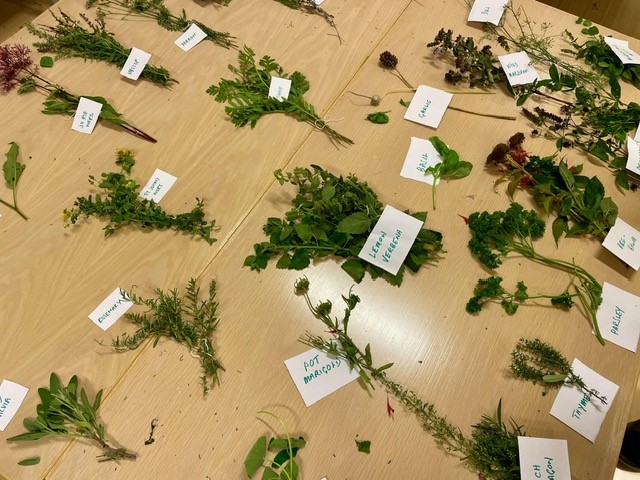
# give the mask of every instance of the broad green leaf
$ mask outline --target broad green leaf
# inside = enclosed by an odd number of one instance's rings
[[[255,443],[251,449],[244,462],[246,473],[250,479],[262,465],[265,459],[267,447],[267,441],[266,436],[261,436]]]
[[[360,452],[364,453],[369,454],[370,452],[371,441],[367,440],[361,441],[355,440],[357,446],[357,450]]]
[[[269,467],[266,467],[263,473],[262,478],[261,480],[279,480],[279,476],[274,470]]]
[[[529,94],[524,94],[518,96],[516,103],[517,106],[522,106],[530,96]]]
[[[368,115],[367,114],[366,120],[376,124],[385,124],[389,122],[389,116],[386,114],[390,112],[391,111],[387,111],[383,112],[375,112]]]
[[[334,197],[336,190],[334,185],[329,184],[324,187],[321,194],[324,201],[327,201]]]
[[[341,268],[351,276],[356,283],[360,283],[364,276],[365,272],[365,268],[360,260],[356,259],[350,259],[342,263]]]
[[[569,189],[575,184],[575,180],[573,175],[564,162],[560,162],[558,166],[559,167],[559,171],[566,185]]]
[[[36,465],[40,463],[40,457],[32,457],[20,461],[19,463],[18,461],[18,465],[23,466],[31,466]]]
[[[278,451],[289,448],[289,443],[287,438],[272,438],[269,443],[268,448],[273,451]],[[297,438],[291,438],[291,448],[300,448],[306,445],[306,440],[302,437]]]
[[[553,221],[552,226],[552,231],[554,239],[557,245],[563,233],[567,232],[567,222],[562,218],[558,217]]]
[[[310,261],[309,254],[304,250],[296,250],[292,257],[291,262],[290,268],[294,270],[302,270],[306,268],[310,265]]]
[[[11,141],[9,151],[5,154],[7,159],[3,165],[4,178],[8,185],[12,190],[16,188],[18,180],[25,168],[25,165],[16,160],[19,154],[19,147],[17,143]]]
[[[367,232],[370,228],[371,224],[371,220],[365,212],[356,212],[346,217],[337,224],[336,231],[349,234],[361,234]]]
[[[555,64],[552,64],[550,68],[549,69],[549,74],[551,78],[554,82],[559,82],[560,80],[560,78],[558,70]]]
[[[595,176],[590,179],[585,188],[584,193],[584,202],[587,207],[591,208],[595,208],[599,207],[601,202],[604,197],[605,191],[604,187],[600,180]]]
[[[436,136],[433,136],[429,138],[429,140],[440,156],[444,158],[446,154],[450,151],[449,147],[440,139]]]
[[[52,373],[50,377],[50,392],[53,394],[60,391],[62,387],[61,384],[60,378],[54,373]]]
[[[289,269],[291,264],[291,258],[288,253],[289,252],[285,252],[276,264],[276,268],[281,269]]]
[[[279,451],[274,458],[271,467],[275,469],[279,468],[287,462],[291,458],[289,454],[289,450],[288,447]],[[297,454],[298,448],[292,448],[291,453],[294,458]]]
[[[313,233],[310,225],[306,224],[295,224],[294,228],[297,234],[303,242],[308,242],[313,237]]]
[[[616,173],[615,178],[616,184],[621,188],[625,190],[629,190],[630,187],[626,172],[622,170]]]
[[[283,466],[280,476],[280,480],[298,480],[299,470],[297,463],[292,458],[288,463]]]
[[[609,77],[609,83],[611,90],[612,96],[617,100],[619,100],[621,96],[621,87],[615,75],[613,74],[612,73]]]
[[[49,56],[42,56],[39,63],[41,67],[45,68],[49,68],[53,67],[54,63],[53,58]]]

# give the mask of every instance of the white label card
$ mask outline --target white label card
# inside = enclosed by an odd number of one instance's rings
[[[520,480],[571,480],[567,440],[541,438],[518,436],[518,440],[520,467]]]
[[[151,178],[146,185],[141,191],[140,196],[148,200],[152,200],[156,203],[159,203],[178,178],[157,168]]]
[[[629,137],[627,139],[628,159],[626,165],[627,169],[640,175],[640,142]],[[638,134],[635,135],[638,136]]]
[[[306,406],[308,407],[359,377],[358,373],[355,369],[350,370],[348,363],[343,359],[331,356],[317,349],[311,349],[284,362]]]
[[[190,50],[207,37],[207,34],[200,28],[195,24],[191,24],[191,25],[174,43],[181,49],[186,52]]]
[[[572,362],[572,369],[576,375],[580,376],[588,388],[597,392],[599,396],[606,397],[606,405],[595,397],[587,394],[581,389],[574,385],[563,385],[558,393],[551,410],[550,414],[592,442],[596,439],[606,415],[614,400],[619,387],[615,384],[592,370],[577,359]]]
[[[442,162],[442,158],[435,149],[430,141],[415,137],[412,137],[410,146],[408,151],[400,174],[402,177],[411,179],[433,185],[434,181],[434,176],[430,173],[425,174],[427,168],[434,166]],[[440,182],[438,178],[436,185]]]
[[[468,19],[468,21],[479,22],[486,22],[498,25],[503,14],[506,4],[506,0],[475,0],[470,12]]]
[[[426,86],[420,85],[413,97],[410,105],[405,114],[404,119],[434,128],[438,127],[450,102],[454,95],[441,90]]]
[[[93,131],[97,122],[102,108],[102,104],[88,99],[84,97],[80,97],[79,103],[72,124],[72,130],[87,134],[91,134]]]
[[[512,54],[504,55],[498,57],[502,67],[507,77],[509,82],[512,86],[528,84],[539,79],[539,77],[526,52],[517,52]]]
[[[271,79],[268,96],[270,98],[274,98],[280,101],[287,100],[290,92],[291,84],[291,80],[272,76]]]
[[[125,77],[136,81],[151,58],[151,54],[137,48],[133,47],[120,73]]]
[[[640,55],[632,50],[628,46],[628,41],[612,38],[614,37],[604,37],[604,42],[608,45],[616,56],[620,59],[623,64],[640,64]]]
[[[111,326],[125,313],[134,305],[133,302],[126,300],[123,296],[120,288],[116,288],[94,311],[89,314],[89,318],[102,329],[106,331]]]
[[[399,210],[387,205],[364,245],[358,256],[370,263],[377,266],[390,273],[396,275],[406,257],[423,225],[423,221],[417,219]]]
[[[0,431],[4,431],[17,412],[21,404],[28,393],[29,389],[11,381],[5,379],[0,386]]]
[[[314,3],[319,6],[320,5],[326,0],[314,0]]]
[[[637,271],[640,267],[640,243],[637,241],[640,240],[640,232],[628,224],[618,217],[614,225],[610,230],[602,244],[606,248]]]
[[[597,318],[602,337],[606,340],[616,344],[633,352],[637,352],[637,347],[640,336],[640,297],[605,282],[603,286],[602,298],[602,302],[597,311]]]

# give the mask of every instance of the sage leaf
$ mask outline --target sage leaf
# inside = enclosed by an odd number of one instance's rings
[[[261,436],[255,443],[249,452],[244,462],[246,473],[250,479],[262,465],[264,461],[266,455],[267,445],[267,441],[266,436]]]
[[[36,465],[40,463],[40,457],[32,457],[20,461],[19,463],[18,461],[18,465],[23,466],[31,466]]]

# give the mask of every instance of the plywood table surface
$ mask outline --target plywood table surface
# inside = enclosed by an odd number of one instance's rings
[[[444,88],[445,62],[433,59],[426,45],[442,26],[478,38],[478,26],[466,23],[466,8],[455,1],[328,0],[323,6],[333,14],[346,44],[341,46],[321,17],[304,15],[271,1],[233,1],[229,7],[172,0],[166,4],[218,29],[231,32],[261,55],[270,54],[288,71],[301,70],[312,83],[306,98],[342,133],[357,142],[349,148],[335,148],[321,132],[283,116],[264,117],[253,130],[234,128],[221,105],[204,93],[208,86],[231,75],[225,66],[236,63],[236,53],[205,42],[186,54],[172,44],[177,36],[148,21],[109,21],[109,27],[123,44],[152,52],[152,63],[165,65],[180,83],[169,89],[121,80],[117,68],[99,63],[63,59],[43,74],[78,94],[105,96],[135,125],[159,139],[155,146],[100,124],[90,137],[70,131],[70,120],[40,115],[42,97],[34,93],[19,97],[14,92],[0,97],[2,142],[18,141],[27,168],[20,183],[21,206],[30,217],[28,223],[4,208],[2,219],[1,290],[0,376],[31,388],[28,397],[0,440],[22,432],[21,418],[32,415],[38,402],[37,388],[46,384],[52,370],[66,380],[76,373],[91,393],[105,388],[101,417],[111,438],[140,454],[136,462],[97,463],[98,448],[85,442],[46,441],[1,445],[0,474],[12,479],[127,478],[245,479],[243,461],[255,439],[277,425],[256,415],[259,410],[275,411],[295,435],[304,435],[308,444],[299,454],[304,479],[474,479],[462,462],[438,448],[416,419],[391,400],[397,410],[393,420],[386,415],[386,394],[381,387],[372,392],[356,381],[306,409],[282,362],[308,349],[297,340],[307,330],[321,334],[323,328],[292,289],[299,272],[275,270],[275,261],[260,274],[241,267],[253,244],[265,240],[261,227],[269,216],[282,216],[295,192],[274,182],[272,171],[316,164],[342,175],[353,173],[373,187],[383,203],[402,209],[430,212],[425,226],[443,232],[446,252],[438,264],[407,275],[400,289],[367,276],[354,290],[362,300],[351,323],[352,336],[363,345],[370,342],[376,363],[394,362],[390,376],[438,407],[439,412],[466,431],[485,414],[492,414],[502,398],[503,410],[532,436],[568,439],[573,479],[606,479],[612,476],[638,375],[637,356],[614,345],[599,346],[581,312],[528,307],[509,318],[497,305],[473,317],[463,310],[478,278],[488,276],[465,247],[470,234],[460,215],[508,207],[504,186],[494,187],[495,176],[483,170],[484,159],[495,144],[531,127],[523,117],[512,123],[449,110],[437,131],[405,121],[398,100],[412,94],[391,94],[376,108],[346,91],[379,94],[402,87],[398,79],[378,67],[377,55],[387,49],[399,55],[401,72],[415,83]],[[213,340],[225,369],[220,382],[203,398],[197,361],[185,349],[166,340],[118,355],[107,348],[112,338],[133,328],[123,320],[104,333],[86,317],[114,288],[136,286],[137,293],[149,297],[155,288],[183,288],[192,276],[204,284],[217,280],[220,324]],[[213,246],[180,234],[123,229],[106,240],[98,219],[63,229],[61,211],[91,190],[86,177],[114,169],[114,150],[126,146],[137,152],[133,175],[142,185],[157,167],[179,177],[161,204],[170,212],[190,210],[198,197],[204,199],[206,214],[221,226]],[[542,396],[540,388],[512,378],[507,372],[510,351],[520,337],[542,338],[560,349],[570,359],[577,357],[621,387],[594,445],[549,415],[555,394]],[[432,211],[430,187],[398,176],[412,136],[427,138],[435,133],[476,167],[469,178],[438,186],[438,210]],[[626,268],[594,240],[564,238],[557,249],[550,236],[538,243],[543,253],[579,263],[599,279],[640,295],[636,273]],[[332,299],[337,311],[353,282],[333,259],[326,259],[305,270],[314,300]],[[498,270],[508,284],[525,278],[531,290],[563,289],[568,276],[513,259]],[[636,194],[617,192],[608,171],[572,150],[566,154],[570,164],[584,163],[588,175],[599,175],[627,223],[640,227]],[[452,106],[517,116],[514,101],[499,91],[494,95],[455,95]],[[522,1],[536,21],[550,21],[558,31],[571,26],[571,16],[531,1]],[[375,125],[363,120],[367,113],[391,109],[389,125]],[[544,155],[554,152],[550,141],[527,139],[526,148]],[[84,11],[80,2],[61,0],[56,6],[71,14]],[[356,452],[354,438],[372,440],[371,456]],[[155,444],[144,446],[153,418],[159,419]],[[38,467],[17,467],[19,459],[41,455]],[[31,43],[34,39],[23,30],[9,41]],[[626,100],[638,99],[638,92],[625,88]],[[530,207],[530,199],[521,191],[516,200]],[[37,21],[52,23],[47,12]]]

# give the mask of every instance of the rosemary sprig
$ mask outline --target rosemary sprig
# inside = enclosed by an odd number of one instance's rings
[[[216,229],[214,220],[209,223],[204,219],[203,202],[197,198],[197,204],[191,212],[175,215],[168,214],[158,205],[154,201],[139,197],[138,192],[140,185],[128,175],[135,162],[132,151],[128,149],[120,149],[115,152],[117,157],[116,164],[122,167],[121,172],[109,172],[101,174],[101,180],[96,180],[94,176],[89,176],[89,182],[104,191],[104,197],[100,194],[77,198],[74,204],[74,208],[64,210],[65,227],[75,224],[80,217],[87,218],[93,215],[100,217],[109,217],[109,223],[104,227],[105,237],[112,235],[123,225],[136,224],[145,229],[169,229],[186,232],[193,236],[199,236],[211,245],[217,240],[210,235]]]
[[[93,22],[84,14],[79,14],[84,24],[73,19],[61,10],[58,16],[50,12],[58,25],[52,26],[36,26],[30,23],[26,25],[29,31],[42,40],[34,43],[38,51],[55,53],[57,58],[76,57],[102,61],[123,67],[132,49],[123,46],[106,27],[104,19],[100,18]],[[166,86],[177,82],[164,67],[155,66],[147,64],[141,74],[141,78]]]
[[[18,181],[26,167],[25,164],[18,161],[19,147],[16,142],[10,142],[10,148],[6,154],[6,160],[3,165],[4,178],[8,187],[12,191],[13,205],[7,201],[0,199],[0,203],[10,208],[20,215],[25,220],[29,219],[19,207],[17,200],[17,189]]]
[[[316,4],[314,0],[274,0],[277,2],[288,7],[289,8],[299,10],[305,13],[321,16],[335,31],[341,45],[343,40],[342,40],[334,20],[334,16],[331,15],[318,5]]]
[[[217,327],[219,320],[216,315],[218,304],[215,300],[216,284],[213,280],[208,288],[208,298],[200,300],[200,288],[192,277],[188,283],[184,300],[176,289],[165,292],[160,289],[155,289],[156,299],[146,299],[132,293],[122,292],[126,299],[134,303],[145,306],[150,310],[145,314],[128,313],[123,316],[139,328],[134,334],[121,334],[112,343],[112,347],[119,351],[138,348],[146,338],[155,337],[154,348],[162,337],[168,338],[187,347],[191,354],[199,358],[202,371],[201,380],[205,396],[208,392],[210,384],[219,383],[219,371],[224,369],[217,358],[210,338]]]
[[[238,54],[239,67],[229,66],[229,70],[239,78],[232,80],[222,79],[218,85],[211,85],[206,92],[214,97],[217,102],[226,102],[230,105],[224,108],[234,125],[241,128],[249,124],[253,128],[262,116],[275,113],[283,113],[304,122],[325,133],[331,141],[339,145],[349,145],[354,144],[352,140],[340,134],[328,126],[328,122],[319,117],[314,107],[305,100],[303,96],[309,89],[309,82],[303,74],[297,71],[292,74],[285,73],[283,69],[275,60],[268,56],[264,56],[256,66],[255,53],[251,48],[245,46]],[[271,76],[290,79],[292,83],[288,99],[281,101],[275,98],[268,98]]]
[[[229,33],[216,31],[198,21],[191,20],[187,19],[185,9],[182,10],[181,15],[177,15],[171,12],[165,5],[163,0],[89,0],[85,3],[87,9],[98,6],[97,17],[101,19],[108,17],[119,17],[123,19],[133,16],[137,17],[154,19],[159,25],[169,31],[185,31],[191,24],[195,24],[207,35],[205,39],[213,42],[225,48],[231,48],[236,46],[234,42],[235,37],[231,36]]]
[[[31,441],[46,437],[69,438],[85,438],[96,442],[102,447],[102,455],[98,456],[98,461],[121,460],[135,460],[137,455],[122,448],[114,448],[107,442],[105,428],[98,420],[98,411],[101,404],[103,389],[98,392],[92,403],[89,399],[83,387],[80,392],[80,399],[77,398],[78,378],[74,375],[70,380],[67,386],[63,386],[60,379],[56,374],[51,373],[49,388],[39,388],[40,404],[36,407],[37,418],[25,418],[23,423],[28,432],[8,438],[8,442]]]

